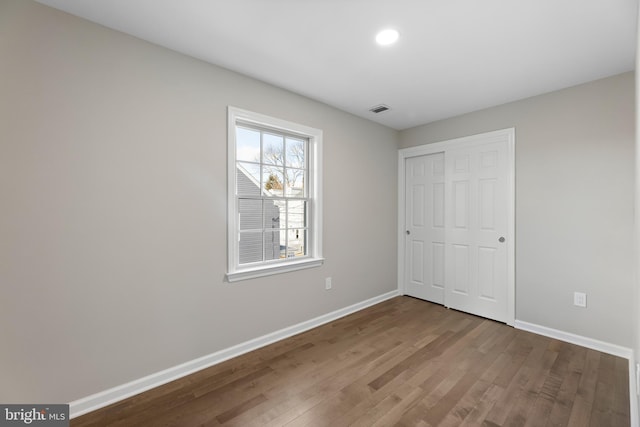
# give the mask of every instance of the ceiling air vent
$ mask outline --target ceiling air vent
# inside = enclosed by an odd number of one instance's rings
[[[390,110],[390,107],[386,105],[382,104],[380,104],[369,109],[369,111],[370,111],[376,114],[381,113],[385,111]]]

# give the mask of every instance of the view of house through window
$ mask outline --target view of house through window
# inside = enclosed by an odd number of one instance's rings
[[[236,152],[236,195],[238,218],[238,264],[262,263],[269,261],[307,256],[308,226],[308,210],[309,198],[307,186],[308,178],[308,139],[270,129],[258,127],[249,124],[237,123],[235,128]]]

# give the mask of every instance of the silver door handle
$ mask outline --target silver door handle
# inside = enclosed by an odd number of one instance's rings
[[[501,236],[501,237],[497,240],[501,243],[505,242],[505,238]]]

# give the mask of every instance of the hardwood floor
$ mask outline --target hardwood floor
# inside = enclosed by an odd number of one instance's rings
[[[515,329],[502,324],[408,297],[397,297],[349,316],[207,369],[73,420],[71,426],[308,426],[577,426],[629,426],[628,362],[624,359]]]

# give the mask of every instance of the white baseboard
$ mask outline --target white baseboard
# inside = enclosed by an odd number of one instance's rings
[[[630,409],[630,426],[640,426],[638,412],[638,401],[636,379],[636,372],[634,352],[632,349],[586,337],[542,326],[522,321],[515,320],[515,328],[523,330],[578,345],[612,355],[628,359],[629,363],[629,387]]]
[[[627,359],[633,358],[633,350],[628,348],[586,337],[527,322],[516,320],[514,325],[516,329],[520,329],[581,346]]]
[[[175,380],[230,359],[311,329],[361,310],[399,295],[399,291],[395,290],[378,296],[300,323],[225,349],[144,377],[116,387],[70,402],[70,418],[74,418]]]
[[[637,387],[636,374],[635,357],[629,358],[629,378],[630,400],[630,426],[639,426],[640,422],[638,408],[638,391]]]

